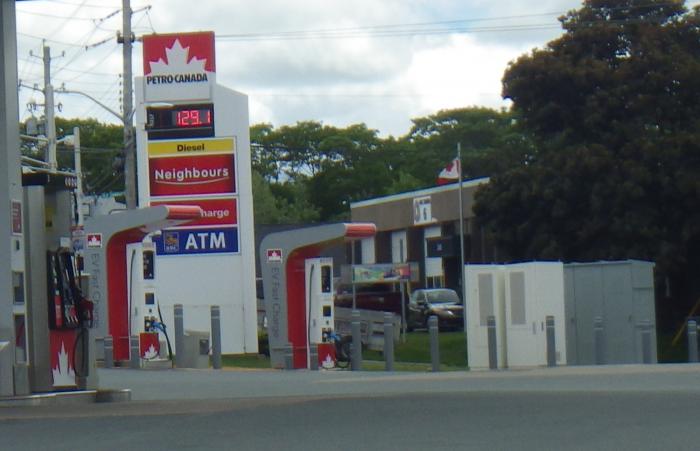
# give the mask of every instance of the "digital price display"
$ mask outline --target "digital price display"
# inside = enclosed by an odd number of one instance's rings
[[[176,127],[211,127],[213,118],[212,115],[212,110],[209,108],[196,108],[192,109],[184,109],[172,112],[172,120]]]
[[[164,107],[147,107],[147,121],[145,126],[149,140],[188,138],[211,137],[215,136],[214,131],[214,113],[213,104],[210,103],[206,104],[199,104],[179,105]]]

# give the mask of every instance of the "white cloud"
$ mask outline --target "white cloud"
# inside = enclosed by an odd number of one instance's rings
[[[506,104],[500,97],[500,80],[508,62],[535,46],[541,46],[559,34],[555,15],[580,6],[579,0],[543,0],[535,5],[525,0],[359,0],[300,0],[293,2],[285,0],[208,0],[194,3],[184,0],[131,0],[134,11],[147,4],[153,5],[148,16],[143,12],[136,13],[132,21],[138,34],[149,33],[152,27],[159,33],[212,30],[217,34],[217,81],[250,95],[251,122],[272,122],[276,127],[302,120],[316,120],[340,126],[361,122],[386,134],[400,135],[408,132],[411,118],[432,114],[441,109],[477,105],[497,108]],[[121,70],[121,47],[112,39],[106,44],[87,49],[68,44],[90,44],[115,35],[121,24],[121,14],[101,22],[88,20],[105,16],[121,7],[121,0],[110,0],[80,8],[73,3],[35,1],[17,3],[18,15],[20,76],[29,83],[42,83],[41,61],[28,56],[29,49],[40,55],[42,37],[48,38],[55,56],[66,49],[67,57],[54,63],[55,85],[66,82],[67,88],[85,91],[114,110],[120,109],[118,74]],[[432,29],[448,26],[458,26],[467,33],[371,37],[372,26],[402,24],[415,31],[424,29],[425,22]],[[272,33],[296,31],[351,30],[356,33],[362,28],[362,36],[342,39],[269,39]],[[99,120],[113,121],[112,116],[87,100],[65,95],[59,99],[64,105],[64,116],[96,115]],[[549,28],[515,32],[512,25],[549,23]],[[141,69],[141,45],[134,46],[134,73],[138,75]],[[232,40],[231,35],[262,33],[264,40]],[[32,95],[40,102],[41,95],[22,88],[20,106]],[[45,17],[43,14],[69,17],[73,19]]]

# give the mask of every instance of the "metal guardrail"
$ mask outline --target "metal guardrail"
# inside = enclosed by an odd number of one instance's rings
[[[362,343],[370,350],[382,351],[384,346],[384,334],[385,312],[369,310],[357,310],[360,312],[361,332]],[[352,332],[351,328],[352,314],[352,309],[347,308],[335,307],[335,332],[344,336],[350,336]],[[400,330],[401,322],[399,315],[392,314],[392,319],[394,327],[394,332]],[[393,339],[396,344],[399,340],[399,334],[395,333]]]

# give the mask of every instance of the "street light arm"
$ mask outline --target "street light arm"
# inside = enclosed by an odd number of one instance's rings
[[[63,88],[58,88],[55,92],[64,94],[77,94],[86,97],[91,100],[116,117],[125,124],[130,123],[133,116],[133,112],[132,110],[126,118],[100,101],[92,96],[86,93],[80,91],[70,90]]]

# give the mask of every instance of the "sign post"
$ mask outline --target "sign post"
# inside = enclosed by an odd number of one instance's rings
[[[248,103],[246,96],[216,84],[215,41],[213,32],[148,35],[143,37],[143,58],[144,76],[136,79],[136,118],[139,177],[139,200],[141,205],[197,205],[204,211],[202,218],[185,226],[166,229],[154,237],[159,275],[156,284],[158,303],[162,306],[166,324],[172,323],[172,306],[179,303],[187,310],[186,327],[195,330],[210,330],[209,307],[218,304],[221,310],[222,353],[257,352],[254,240],[249,136]]]
[[[15,348],[17,333],[14,329],[18,323],[14,319],[26,316],[26,308],[23,303],[24,294],[21,293],[22,304],[17,297],[19,291],[24,291],[24,284],[17,283],[24,278],[24,251],[21,222],[22,196],[19,143],[19,131],[17,126],[18,108],[17,81],[17,62],[15,8],[15,0],[0,0],[0,190],[0,255],[4,255],[0,262],[0,330],[0,396],[11,396],[15,394],[16,380],[23,376],[17,372],[27,365],[16,358]]]

